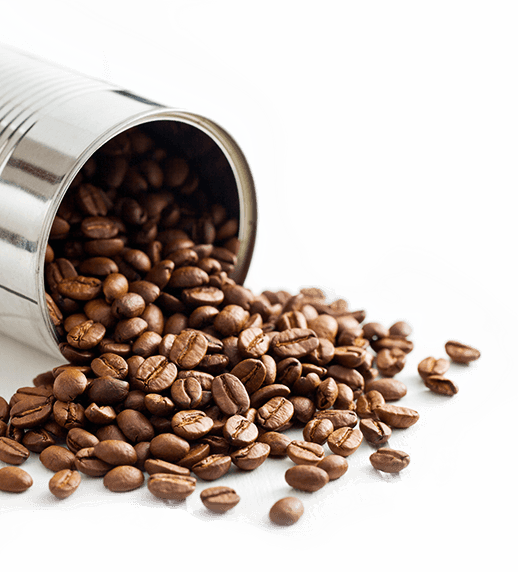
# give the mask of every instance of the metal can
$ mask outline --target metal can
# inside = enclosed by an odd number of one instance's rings
[[[242,151],[230,134],[212,120],[189,111],[164,106],[103,81],[82,75],[4,46],[0,45],[0,332],[45,353],[60,357],[57,334],[50,319],[45,298],[44,261],[50,230],[60,204],[75,176],[91,156],[109,140],[129,129],[138,126],[151,132],[166,147],[172,143],[195,157],[202,176],[211,180],[221,202],[238,218],[240,246],[237,265],[232,277],[238,284],[243,282],[250,264],[256,236],[257,212],[255,188],[250,168]]]

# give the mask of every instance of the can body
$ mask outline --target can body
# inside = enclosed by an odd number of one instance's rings
[[[255,241],[257,218],[256,196],[251,172],[242,151],[227,132],[211,120],[190,112],[160,105],[102,81],[86,77],[0,45],[0,332],[48,354],[59,356],[56,333],[49,317],[45,300],[44,258],[50,230],[58,208],[70,184],[85,162],[104,144],[117,135],[135,126],[145,126],[167,143],[174,140],[174,146],[185,146],[187,153],[197,154],[196,159],[205,177],[215,179],[214,189],[223,195],[219,197],[239,219],[240,247],[236,269],[232,277],[238,282],[243,282],[249,266]]]

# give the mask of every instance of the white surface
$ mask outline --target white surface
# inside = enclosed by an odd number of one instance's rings
[[[158,502],[145,489],[118,495],[104,491],[102,481],[85,478],[77,494],[60,503],[46,490],[50,473],[33,457],[23,465],[34,477],[35,485],[25,494],[0,496],[1,542],[29,562],[49,557],[54,544],[81,569],[90,549],[107,564],[176,564],[180,552],[213,568],[239,565],[248,550],[259,566],[275,569],[283,565],[307,570],[312,563],[329,561],[344,568],[376,569],[385,558],[384,570],[512,568],[517,505],[511,435],[516,399],[514,357],[516,345],[516,215],[518,107],[516,5],[511,2],[327,2],[149,1],[143,4],[115,2],[18,1],[2,6],[2,41],[95,76],[105,78],[152,99],[203,113],[225,126],[243,147],[253,170],[259,198],[259,238],[247,284],[256,293],[268,288],[295,291],[308,284],[324,287],[332,297],[345,297],[353,309],[367,309],[368,320],[390,324],[403,318],[413,326],[415,349],[399,379],[408,384],[408,394],[400,403],[417,409],[422,417],[415,427],[394,433],[389,445],[409,452],[412,464],[398,476],[380,475],[369,466],[370,447],[365,444],[351,457],[348,474],[313,495],[297,493],[282,478],[289,461],[269,461],[252,474],[231,473],[220,483],[235,486],[243,501],[227,516],[212,518],[200,503],[199,490],[181,505]],[[452,400],[430,394],[416,375],[416,364],[428,355],[444,356],[444,341],[454,338],[479,348],[483,357],[474,365],[450,369],[461,390]],[[55,363],[4,339],[0,344],[0,392],[6,397]],[[273,501],[290,493],[302,497],[307,510],[297,525],[287,529],[271,528],[266,515]],[[28,534],[34,535],[29,550],[23,545]]]

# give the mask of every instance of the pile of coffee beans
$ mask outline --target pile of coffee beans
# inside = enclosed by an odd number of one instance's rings
[[[160,499],[184,500],[195,491],[199,480],[210,482],[222,478],[234,466],[240,471],[253,471],[271,457],[288,457],[294,464],[285,473],[286,482],[296,490],[314,492],[347,473],[347,460],[365,440],[379,449],[370,457],[373,468],[390,473],[402,471],[411,461],[407,453],[384,447],[394,430],[408,428],[420,419],[416,410],[395,403],[407,393],[406,385],[396,379],[413,347],[411,326],[401,321],[388,327],[366,320],[365,311],[351,311],[344,299],[328,302],[320,288],[307,288],[294,295],[284,291],[266,291],[256,295],[230,277],[237,261],[239,224],[222,204],[212,203],[187,159],[167,153],[147,134],[136,128],[115,138],[86,163],[62,202],[51,231],[45,262],[46,302],[67,363],[35,377],[32,386],[21,387],[8,401],[0,397],[0,460],[13,466],[0,468],[0,491],[21,492],[32,486],[32,478],[19,467],[32,453],[39,454],[41,463],[54,473],[48,488],[58,499],[65,499],[80,487],[81,475],[102,478],[107,490],[118,492],[132,491],[146,483],[149,493]],[[450,360],[430,357],[420,361],[418,371],[429,390],[452,397],[459,389],[446,376]],[[200,501],[211,511],[222,514],[236,506],[241,497],[226,485],[203,489]],[[290,496],[274,504],[269,514],[274,523],[294,524],[304,512],[301,500]],[[445,350],[453,362],[468,363],[481,355],[473,348],[451,340]],[[292,440],[284,432],[293,426],[301,429],[301,438]]]

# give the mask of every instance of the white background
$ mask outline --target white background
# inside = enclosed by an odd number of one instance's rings
[[[350,460],[348,474],[313,495],[298,493],[284,483],[283,474],[289,462],[270,460],[249,476],[232,472],[223,482],[240,492],[243,501],[225,517],[212,518],[199,502],[199,490],[183,504],[157,502],[145,489],[117,496],[105,490],[101,481],[84,479],[82,489],[64,502],[55,501],[46,488],[50,473],[33,457],[24,466],[33,476],[36,484],[24,494],[0,496],[0,534],[2,548],[10,547],[25,563],[57,559],[82,569],[95,554],[105,570],[110,565],[179,565],[185,554],[196,567],[251,567],[244,561],[247,552],[259,567],[309,569],[311,564],[393,570],[513,569],[516,520],[515,454],[516,374],[516,221],[518,114],[518,12],[514,2],[405,1],[189,1],[105,2],[26,1],[3,3],[1,41],[132,90],[155,101],[196,111],[217,121],[236,137],[252,166],[259,200],[259,227],[256,251],[246,284],[257,294],[266,289],[284,289],[296,293],[301,286],[318,285],[334,297],[345,297],[353,309],[366,309],[367,319],[389,325],[400,318],[413,325],[415,349],[399,379],[409,386],[402,404],[418,409],[422,417],[415,427],[395,433],[389,445],[409,452],[412,464],[398,476],[383,475],[370,468],[366,443]],[[450,373],[461,389],[453,399],[430,395],[416,374],[417,363],[426,356],[444,356],[444,342],[454,338],[481,349],[482,359],[468,367],[453,367]],[[6,397],[56,363],[8,340],[0,340],[0,393]],[[267,514],[272,502],[291,493],[303,499],[307,511],[296,526],[285,529],[269,526]]]

